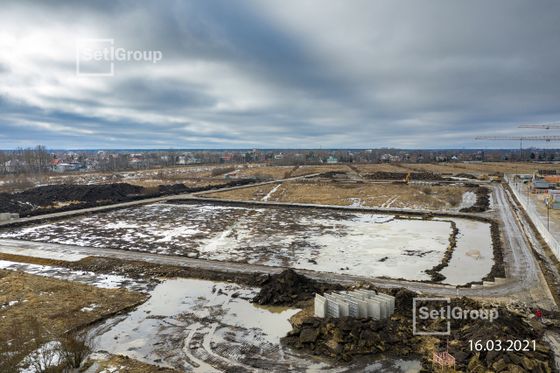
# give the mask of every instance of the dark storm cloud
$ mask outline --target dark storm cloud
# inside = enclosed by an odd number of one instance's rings
[[[42,143],[54,147],[381,147],[477,147],[490,144],[473,141],[478,134],[511,134],[518,123],[559,120],[560,116],[560,48],[560,25],[556,19],[560,3],[548,1],[537,4],[529,1],[462,2],[436,1],[279,1],[271,2],[235,1],[87,1],[7,2],[1,14],[0,47],[11,52],[0,56],[0,148]],[[114,38],[116,46],[130,49],[161,50],[164,58],[160,63],[140,62],[116,63],[114,78],[77,78],[74,73],[74,38]]]

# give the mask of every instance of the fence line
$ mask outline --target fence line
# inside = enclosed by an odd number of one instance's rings
[[[538,213],[534,204],[532,200],[523,195],[522,191],[517,188],[518,183],[513,183],[510,179],[506,177],[506,179],[512,190],[517,199],[520,203],[535,226],[545,241],[550,247],[556,257],[560,260],[560,244],[556,238],[551,234],[542,221],[540,214]]]

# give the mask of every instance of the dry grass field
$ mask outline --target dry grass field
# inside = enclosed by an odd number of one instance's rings
[[[349,170],[348,166],[343,164],[329,164],[327,165],[301,166],[295,170],[292,174],[292,176],[301,176],[313,174],[318,173],[322,173],[331,171],[335,171],[348,172]]]
[[[404,164],[398,165],[403,169],[408,169],[412,171],[442,173],[451,173],[455,174],[460,173],[465,173],[488,174],[499,172],[506,173],[532,173],[540,169],[553,170],[560,170],[560,165],[550,164],[525,163],[502,162],[487,162],[483,163],[444,163],[422,164]],[[371,166],[369,165],[363,165],[366,167]]]
[[[407,172],[407,169],[399,164],[394,164],[383,163],[379,164],[358,164],[354,167],[359,170],[360,174],[364,174],[376,172],[380,171],[385,172]]]
[[[0,366],[3,371],[9,370],[24,357],[47,342],[58,340],[64,340],[64,334],[68,331],[87,325],[106,316],[140,303],[146,299],[146,295],[119,289],[103,289],[88,285],[18,272],[4,270],[0,270],[0,319],[4,321],[0,325],[0,355],[5,357],[10,355],[10,359],[0,359]]]
[[[270,196],[268,201],[326,204],[331,205],[377,207],[412,208],[437,210],[457,208],[461,202],[463,194],[468,188],[456,186],[427,186],[411,184],[381,183],[348,183],[305,181],[306,182],[292,181],[282,183]],[[278,184],[274,184],[206,194],[207,197],[240,200],[261,200]]]
[[[292,172],[294,168],[293,166],[259,166],[257,167],[242,167],[238,169],[237,175],[242,178],[249,177],[263,177],[273,179],[275,180],[290,177]]]

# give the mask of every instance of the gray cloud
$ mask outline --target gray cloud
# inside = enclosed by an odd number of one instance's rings
[[[250,147],[479,147],[491,144],[474,142],[475,135],[524,133],[515,129],[517,123],[559,120],[560,116],[560,51],[557,47],[560,27],[556,19],[560,4],[550,0],[536,6],[531,1],[457,2],[434,0],[425,2],[395,1],[240,1],[117,1],[77,1],[7,1],[0,16],[0,48],[11,53],[0,54],[0,148],[43,144],[53,147],[193,147],[197,148]],[[114,38],[116,47],[163,51],[162,62],[116,62],[114,77],[76,77],[75,72],[75,38]]]

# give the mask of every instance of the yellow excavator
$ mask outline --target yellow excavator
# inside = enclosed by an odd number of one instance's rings
[[[405,176],[404,181],[407,184],[409,184],[411,180],[411,174],[410,172]]]

